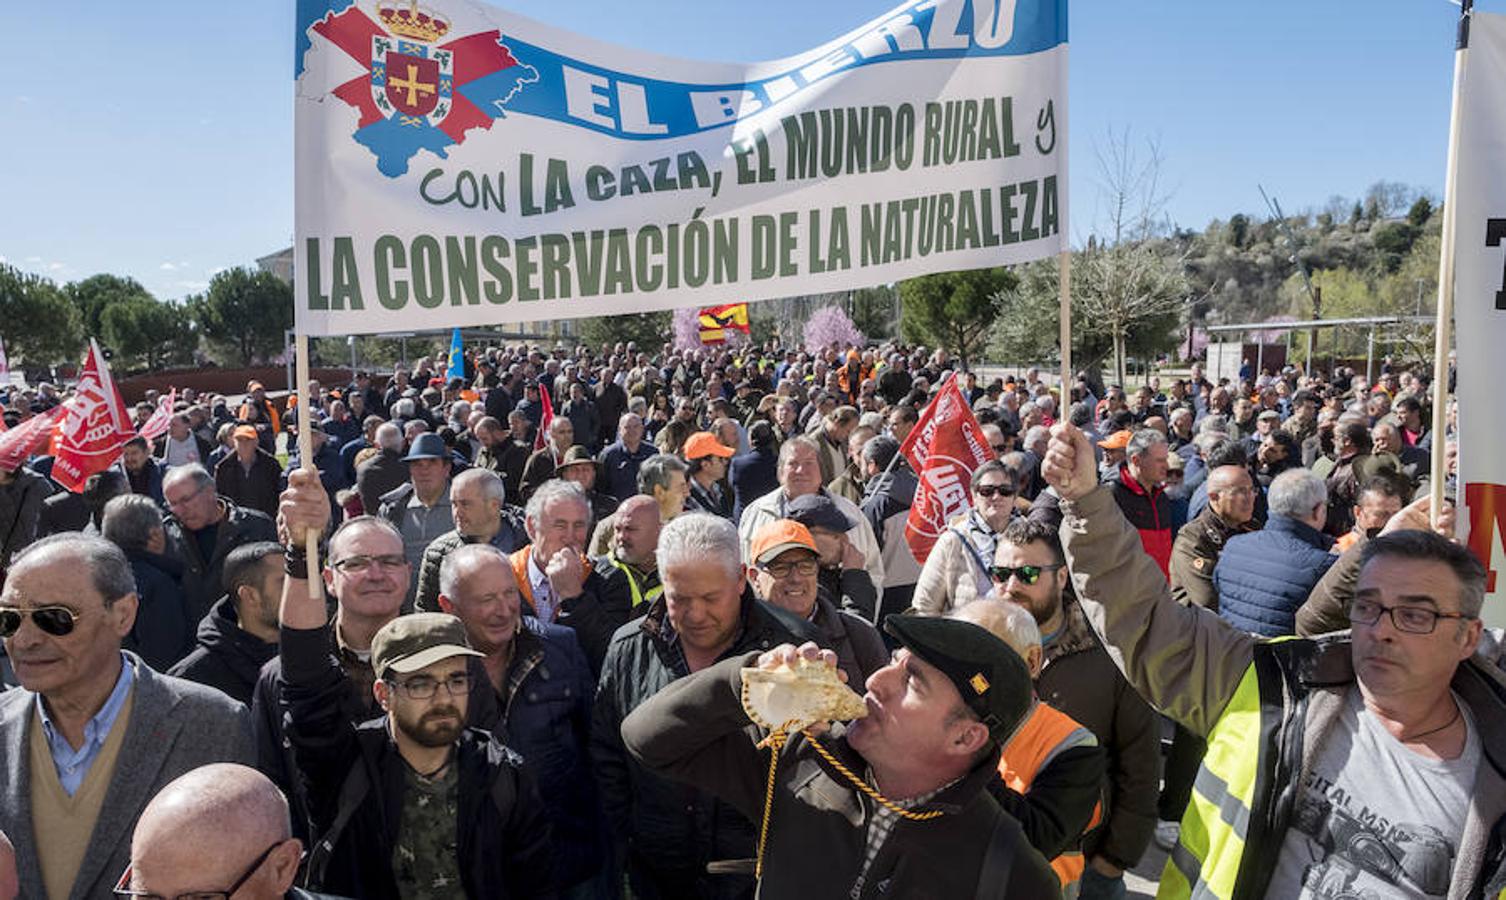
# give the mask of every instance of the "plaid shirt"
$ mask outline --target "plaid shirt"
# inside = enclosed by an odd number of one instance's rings
[[[865,886],[869,869],[901,818],[899,813],[880,803],[875,802],[874,812],[869,821],[864,861],[857,878],[849,893],[850,900],[858,900]],[[894,801],[897,806],[907,810],[923,805],[959,781],[955,780],[922,795],[902,801]],[[872,787],[877,788],[876,780],[870,768],[865,774],[865,781]]]

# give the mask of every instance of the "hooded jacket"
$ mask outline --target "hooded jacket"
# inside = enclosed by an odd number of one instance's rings
[[[237,609],[232,599],[226,594],[199,623],[194,648],[167,673],[218,689],[250,707],[257,679],[263,665],[277,654],[278,644],[261,640],[240,628]]]

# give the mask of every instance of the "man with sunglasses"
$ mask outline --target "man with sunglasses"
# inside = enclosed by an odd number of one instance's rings
[[[1345,893],[1375,897],[1478,896],[1506,881],[1506,863],[1497,838],[1506,822],[1506,708],[1497,660],[1478,655],[1486,571],[1467,549],[1429,531],[1397,531],[1366,543],[1349,615],[1352,632],[1315,640],[1264,640],[1240,631],[1210,611],[1176,604],[1155,565],[1138,552],[1139,538],[1117,511],[1108,489],[1097,485],[1087,440],[1071,427],[1058,427],[1051,442],[1044,473],[1063,498],[1062,537],[1084,611],[1139,694],[1209,744],[1179,836],[1161,880],[1161,896],[1300,897]]]
[[[1011,522],[1000,535],[991,576],[996,596],[1027,609],[1038,625],[1043,651],[1039,672],[1034,673],[1038,697],[1091,730],[1107,753],[1107,816],[1102,826],[1089,834],[1082,844],[1087,866],[1082,876],[1081,895],[1090,899],[1122,895],[1122,872],[1136,865],[1153,835],[1159,784],[1159,734],[1152,710],[1129,685],[1095,637],[1080,606],[1068,592],[1070,579],[1054,528],[1041,522],[1020,518]]]
[[[0,828],[14,841],[21,882],[30,896],[93,897],[104,895],[128,861],[130,829],[153,792],[180,774],[206,763],[252,759],[249,723],[245,708],[212,689],[154,673],[138,656],[121,650],[121,641],[131,630],[137,609],[134,578],[123,552],[102,538],[67,533],[39,541],[17,557],[0,596],[0,635],[23,688],[0,694]]]
[[[371,638],[369,656],[374,677],[370,690],[381,710],[380,717],[356,724],[343,711],[349,678],[329,651],[326,602],[309,596],[305,561],[294,551],[282,600],[280,654],[283,674],[280,699],[288,719],[288,737],[301,780],[306,786],[314,842],[307,866],[310,886],[354,897],[458,896],[505,898],[553,897],[553,869],[549,827],[534,783],[522,772],[522,759],[486,732],[466,728],[471,683],[469,660],[483,656],[470,647],[462,620],[444,613],[416,613],[391,619]],[[301,547],[308,532],[321,533],[330,515],[316,473],[306,469],[293,473],[279,509],[292,548]],[[338,534],[331,541],[332,566],[349,558]]]

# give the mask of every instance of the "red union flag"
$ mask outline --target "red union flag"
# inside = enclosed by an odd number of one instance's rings
[[[957,386],[957,378],[947,380],[901,446],[901,451],[918,474],[918,486],[906,523],[905,536],[915,560],[923,565],[936,541],[949,522],[970,508],[970,480],[973,472],[992,457],[981,427]]]
[[[80,492],[89,476],[106,468],[118,457],[125,443],[135,435],[123,400],[115,386],[97,343],[91,340],[90,351],[73,398],[66,405],[66,414],[57,432],[53,478],[62,487],[75,493]]]
[[[66,411],[61,405],[30,418],[0,435],[0,470],[13,471],[20,467],[36,449],[50,437],[55,426]]]
[[[176,390],[172,389],[169,394],[160,398],[152,416],[142,424],[137,434],[149,443],[168,433],[173,415],[176,398]]]

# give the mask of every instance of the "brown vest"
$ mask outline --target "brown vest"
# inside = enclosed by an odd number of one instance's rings
[[[109,734],[76,792],[70,798],[61,785],[40,716],[33,710],[29,727],[30,791],[33,833],[46,894],[52,900],[64,900],[68,897],[86,852],[106,795],[112,783],[118,757],[129,723],[134,697],[134,685],[113,724]]]

